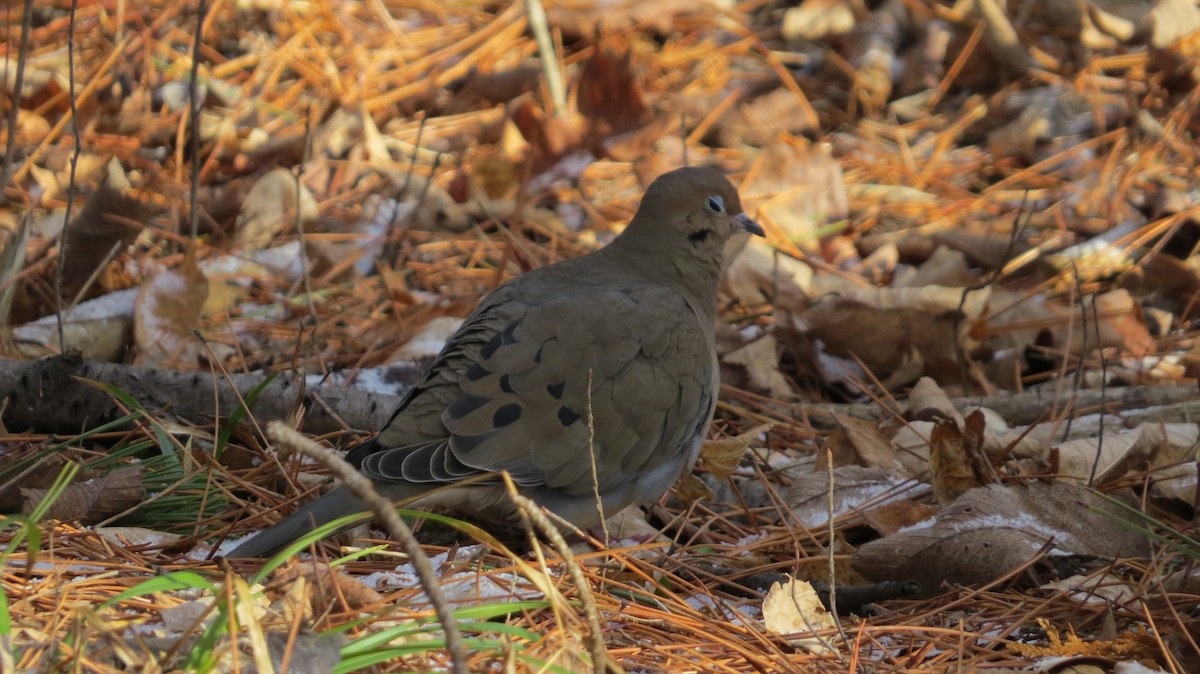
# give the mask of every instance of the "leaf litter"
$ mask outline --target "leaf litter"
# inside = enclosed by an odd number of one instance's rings
[[[155,473],[153,494],[106,490],[90,471],[60,497],[36,544],[17,546],[17,519],[5,519],[7,613],[0,660],[18,670],[86,660],[97,669],[196,665],[181,658],[199,639],[218,664],[330,666],[358,654],[345,640],[313,641],[305,633],[358,622],[357,637],[404,630],[431,615],[426,601],[376,576],[405,568],[386,548],[330,566],[325,545],[316,556],[260,581],[284,603],[259,606],[238,621],[246,628],[215,646],[199,629],[217,618],[220,602],[250,595],[237,571],[206,560],[210,545],[263,525],[325,480],[314,464],[276,456],[262,437],[253,400],[240,425],[215,418],[212,377],[301,368],[306,387],[277,408],[303,426],[348,383],[390,392],[359,411],[340,402],[323,439],[343,445],[371,430],[482,293],[524,271],[602,246],[626,221],[652,178],[684,162],[725,169],[741,187],[768,240],[751,242],[731,264],[723,284],[722,396],[712,445],[688,487],[626,520],[608,547],[577,543],[576,552],[604,623],[609,666],[629,671],[850,671],[869,660],[881,672],[1034,668],[1042,657],[1096,655],[1155,672],[1200,668],[1195,578],[1198,8],[1188,0],[1022,6],[996,2],[545,3],[554,57],[541,53],[522,3],[270,3],[219,4],[205,20],[198,81],[200,155],[187,144],[194,7],[149,1],[134,9],[82,2],[76,17],[75,119],[66,74],[67,3],[48,2],[31,17],[33,48],[23,65],[10,38],[5,73],[25,68],[12,128],[16,160],[4,172],[5,356],[24,359],[58,352],[56,306],[65,310],[67,344],[111,363],[151,365],[168,377],[203,379],[193,392],[145,411],[128,401],[160,400],[161,386],[78,422],[76,434],[109,421],[115,428],[52,445],[35,420],[49,387],[8,388],[0,483],[29,496],[9,512],[34,511],[62,457],[127,476],[148,451],[171,470]],[[588,669],[585,624],[561,556],[521,535],[418,527],[460,607],[518,602],[504,616],[508,642],[478,638],[470,665]],[[380,671],[447,666],[450,654],[427,636],[425,648],[394,652]],[[117,600],[160,570],[195,571],[213,582]],[[764,619],[809,583],[807,614]],[[73,608],[78,628],[61,619],[62,608],[116,599],[123,613]],[[164,535],[86,524],[118,516]],[[199,237],[187,233],[195,161]],[[829,628],[830,588],[847,614]],[[10,37],[20,33],[19,11],[3,17]],[[57,651],[70,628],[85,646]],[[70,180],[76,130],[83,150]]]

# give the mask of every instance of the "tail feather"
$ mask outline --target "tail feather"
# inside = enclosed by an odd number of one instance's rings
[[[239,558],[260,557],[268,555],[308,533],[317,527],[344,516],[365,510],[365,504],[350,489],[343,485],[337,487],[269,528],[245,540],[224,557],[229,558]]]

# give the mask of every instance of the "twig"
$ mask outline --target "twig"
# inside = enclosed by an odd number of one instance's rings
[[[3,192],[8,183],[15,151],[15,142],[17,134],[18,113],[20,108],[21,94],[24,84],[25,67],[28,59],[29,43],[33,10],[33,0],[24,0],[20,38],[13,91],[13,96],[7,122],[8,133],[2,169],[0,169],[0,201],[3,201]],[[72,4],[71,30],[73,34],[75,4]],[[73,84],[71,101],[74,106]],[[5,74],[5,81],[7,81],[7,71]],[[6,68],[10,61],[6,60]]]
[[[566,100],[565,89],[557,57],[551,37],[544,8],[539,0],[525,0],[525,4],[530,31],[534,35],[554,114],[559,114],[566,109]]]
[[[78,160],[82,152],[75,86],[75,31],[77,16],[78,0],[72,0],[68,25],[68,40],[67,44],[68,62],[69,101],[70,115],[73,122],[73,149],[69,163],[70,167],[67,194],[67,200],[63,228],[60,235],[60,243],[57,267],[55,271],[55,308],[60,354],[66,351],[62,290],[67,255],[68,241],[67,230],[70,225],[76,186],[76,177]],[[14,110],[19,106],[14,105]]]
[[[198,208],[198,186],[200,171],[200,116],[203,104],[199,96],[198,76],[204,23],[207,12],[207,0],[197,0],[196,34],[193,41],[192,60],[189,81],[189,114],[190,118],[189,143],[191,158],[191,176],[189,192],[190,224],[190,236],[194,241],[198,236],[199,217]]]
[[[607,670],[607,652],[604,641],[599,615],[593,595],[580,566],[558,529],[550,521],[535,502],[517,492],[515,485],[506,473],[505,480],[509,495],[518,510],[526,529],[531,531],[535,528],[549,540],[563,558],[564,563],[579,592],[579,598],[590,630],[589,641],[593,670],[596,674],[604,674]]]
[[[277,443],[296,450],[316,460],[329,469],[367,505],[409,557],[422,588],[429,598],[441,624],[452,663],[451,670],[457,674],[467,674],[467,653],[450,606],[440,587],[437,577],[430,561],[408,527],[396,512],[393,504],[375,491],[370,480],[345,461],[323,446],[319,445],[280,421],[272,421],[267,428],[267,436]]]

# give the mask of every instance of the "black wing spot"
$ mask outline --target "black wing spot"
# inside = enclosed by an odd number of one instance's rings
[[[515,331],[519,326],[523,319],[514,321],[507,326],[501,334],[501,337],[503,344],[511,344],[516,342]]]
[[[465,417],[477,410],[489,401],[489,398],[471,395],[463,395],[456,400],[446,409],[451,418],[460,419]]]
[[[555,399],[561,399],[563,395],[565,387],[565,382],[558,382],[560,383],[547,385],[546,388],[547,392]]]
[[[712,229],[702,229],[688,235],[688,240],[693,243],[699,243],[708,239],[714,232]]]
[[[496,410],[493,416],[492,422],[493,428],[500,428],[511,424],[520,419],[522,413],[522,409],[520,405],[516,403],[511,403],[502,406]]]
[[[465,379],[472,382],[477,381],[491,374],[492,372],[480,364],[476,363],[471,366],[464,374]]]
[[[499,381],[499,386],[501,390],[505,393],[513,393],[514,391],[511,385],[510,380],[510,375],[502,375]]]
[[[498,333],[489,340],[480,350],[480,356],[484,359],[490,359],[503,342],[503,333]]]
[[[557,415],[560,422],[564,427],[568,427],[578,421],[582,417],[568,407],[562,406],[559,410]]]

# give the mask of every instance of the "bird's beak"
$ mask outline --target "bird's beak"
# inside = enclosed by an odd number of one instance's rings
[[[735,223],[744,230],[750,233],[761,237],[765,237],[764,231],[760,225],[752,219],[745,213],[740,213],[732,218]]]

